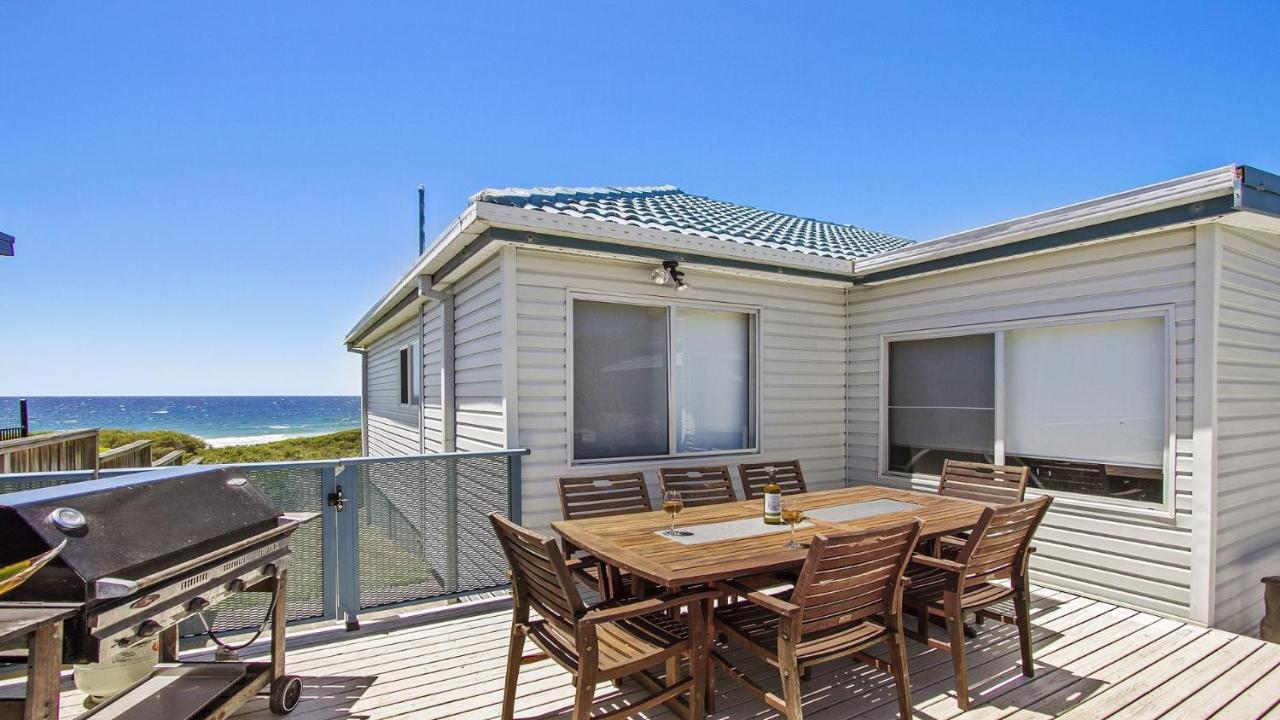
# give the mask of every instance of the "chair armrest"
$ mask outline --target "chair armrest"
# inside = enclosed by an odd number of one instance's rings
[[[672,593],[656,597],[624,603],[609,601],[594,606],[583,615],[580,622],[591,624],[611,622],[636,617],[719,597],[719,593],[708,588],[695,591]]]
[[[911,558],[911,562],[920,565],[955,573],[960,573],[964,571],[965,567],[959,563],[949,560],[915,553]]]
[[[732,581],[721,581],[713,584],[717,589],[723,592],[741,596],[750,602],[784,617],[790,617],[799,612],[801,607],[761,591],[753,589],[745,585]]]
[[[943,536],[936,539],[942,543],[959,547],[963,547],[967,544],[966,540],[953,536]]]

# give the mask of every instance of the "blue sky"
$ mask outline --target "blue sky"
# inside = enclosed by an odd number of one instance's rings
[[[17,257],[0,259],[0,394],[290,394],[359,392],[358,361],[340,347],[343,334],[416,256],[416,186],[426,184],[431,237],[483,186],[674,183],[687,191],[922,239],[1236,161],[1280,172],[1280,73],[1271,53],[1280,19],[1278,3],[932,3],[437,3],[5,3],[0,8],[0,230],[18,237]]]

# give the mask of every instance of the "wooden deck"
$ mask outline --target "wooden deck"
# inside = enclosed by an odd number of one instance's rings
[[[1037,678],[1021,676],[1014,628],[989,621],[967,645],[976,706],[962,716],[953,698],[950,660],[944,654],[913,643],[909,664],[917,718],[1165,718],[1186,720],[1192,718],[1280,718],[1280,646],[1204,628],[1060,592],[1037,589],[1033,607]],[[291,638],[290,671],[305,676],[307,687],[293,720],[412,718],[497,718],[510,613],[491,599],[471,610],[456,605],[429,622],[394,619],[370,624],[355,634],[332,630]],[[891,680],[862,666],[837,662],[815,669],[813,678],[804,685],[807,720],[879,719],[896,717]],[[519,716],[567,718],[571,695],[570,677],[549,661],[525,667],[519,687]],[[723,676],[715,686],[717,709],[710,717],[718,720],[778,717]],[[258,699],[236,717],[242,720],[275,718]],[[745,664],[754,678],[776,685],[777,674],[756,662]],[[63,718],[74,718],[81,698],[72,692],[64,693]],[[597,698],[605,702],[618,698],[619,691],[606,684],[599,688]],[[674,718],[666,709],[639,717]],[[732,661],[744,660],[741,653],[727,651]]]

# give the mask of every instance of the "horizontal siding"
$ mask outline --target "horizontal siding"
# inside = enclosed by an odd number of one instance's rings
[[[816,489],[843,485],[844,311],[844,291],[790,283],[750,280],[735,276],[690,270],[691,299],[737,303],[761,308],[762,425],[759,429],[763,458],[799,458],[809,483]],[[516,257],[518,430],[520,446],[532,450],[523,465],[523,513],[526,524],[543,528],[560,516],[555,480],[559,475],[596,473],[619,469],[645,471],[653,492],[657,492],[655,471],[659,465],[690,464],[694,461],[641,462],[607,466],[570,466],[567,383],[568,337],[566,303],[569,290],[671,298],[670,290],[654,288],[648,277],[653,264],[604,260],[521,249]],[[724,456],[696,461],[705,464],[734,464],[756,456]]]
[[[501,256],[496,256],[470,273],[451,290],[455,296],[454,316],[455,352],[456,442],[457,451],[481,451],[505,448],[506,444],[502,376],[502,287]]]
[[[367,402],[368,452],[370,456],[398,456],[419,454],[419,424],[416,408],[400,404],[398,366],[400,349],[418,337],[418,322],[410,320],[368,348]]]
[[[423,378],[422,382],[423,444],[424,453],[442,452],[444,448],[444,427],[442,383],[443,357],[443,316],[444,306],[439,302],[432,302],[424,308],[422,319],[423,335],[422,364]]]
[[[928,491],[936,490],[936,480],[905,480],[879,476],[880,341],[887,334],[1157,305],[1173,305],[1175,318],[1176,510],[1174,517],[1055,504],[1037,536],[1033,570],[1037,582],[1179,617],[1188,616],[1190,599],[1192,381],[1194,330],[1194,234],[1188,229],[1075,248],[852,291],[849,300],[847,465],[849,481],[905,485]]]
[[[1218,497],[1217,575],[1215,585],[1215,626],[1235,632],[1256,634],[1263,610],[1261,577],[1280,573],[1280,420],[1280,236],[1224,228],[1218,330]]]

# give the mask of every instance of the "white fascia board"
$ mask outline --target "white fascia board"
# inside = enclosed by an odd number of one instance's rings
[[[942,237],[855,261],[855,275],[862,275],[996,246],[1222,196],[1234,190],[1236,165],[1227,166],[1147,186]]]
[[[476,206],[474,202],[447,227],[390,290],[368,310],[346,335],[344,342],[351,350],[359,338],[367,333],[376,322],[408,294],[418,292],[418,277],[428,275],[445,263],[455,252],[468,244],[486,230],[488,226],[476,221]]]
[[[776,249],[666,230],[502,205],[480,201],[477,205],[477,218],[491,225],[519,230],[669,250],[675,253],[694,253],[793,268],[848,274],[852,272],[853,261],[788,250]]]

